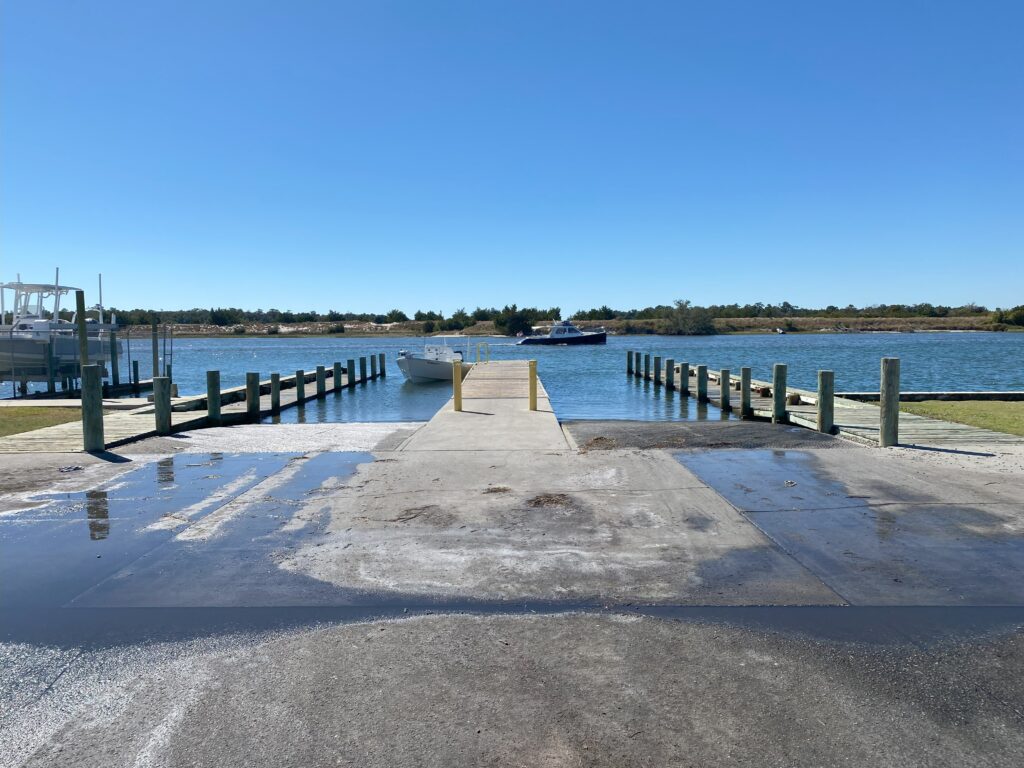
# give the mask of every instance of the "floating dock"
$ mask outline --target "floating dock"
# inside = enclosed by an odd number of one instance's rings
[[[566,450],[571,447],[552,409],[549,398],[541,382],[537,379],[537,410],[529,409],[529,363],[525,361],[493,361],[476,363],[462,382],[462,411],[456,412],[453,398],[425,425],[403,444],[400,450],[411,451],[547,450]]]

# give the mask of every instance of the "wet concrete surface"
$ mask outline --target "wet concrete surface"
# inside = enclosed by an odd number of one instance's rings
[[[309,582],[279,569],[274,558],[300,538],[315,534],[324,525],[313,501],[333,483],[343,483],[368,455],[356,453],[284,454],[213,454],[172,455],[144,465],[94,489],[45,496],[44,505],[0,518],[0,628],[2,639],[62,645],[138,641],[147,627],[175,627],[183,634],[201,630],[205,623],[231,625],[231,619],[203,608],[256,608],[249,617],[240,614],[233,619],[250,625],[258,614],[267,620],[267,608],[277,604],[304,605],[317,603]],[[136,615],[125,608],[145,609],[145,615]],[[163,609],[175,609],[172,615],[160,616]]]
[[[564,421],[563,426],[571,435],[582,451],[634,448],[648,450],[657,449],[742,449],[775,448],[787,449],[814,448],[849,449],[852,444],[841,439],[802,428],[774,425],[765,422],[733,419],[726,421],[718,420],[662,422],[615,420]]]
[[[939,483],[932,482],[931,490],[894,489],[881,496],[857,493],[822,467],[816,453],[787,450],[684,452],[677,459],[721,494],[779,546],[851,603],[866,605],[1024,605],[1024,536],[1020,530],[1024,504],[974,494],[974,504],[963,498],[951,502]]]
[[[592,444],[584,453],[478,451],[452,456],[395,452],[399,438],[373,452],[184,452],[141,461],[92,487],[50,494],[39,506],[0,518],[0,765],[153,766],[345,765],[1017,765],[1024,746],[1024,602],[1019,594],[1022,478],[995,471],[950,471],[811,433],[763,424],[709,421],[699,425],[570,424],[578,443],[605,436],[617,445]],[[233,449],[249,433],[231,432]],[[666,443],[673,451],[638,447]]]

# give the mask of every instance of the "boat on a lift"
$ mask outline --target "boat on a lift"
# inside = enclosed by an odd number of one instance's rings
[[[17,381],[23,393],[27,391],[27,381],[39,382],[64,377],[77,378],[79,374],[81,347],[79,342],[77,313],[72,313],[69,320],[61,317],[61,299],[76,288],[59,284],[27,283],[20,280],[0,284],[0,381]],[[111,357],[111,332],[117,329],[116,316],[107,318],[102,303],[86,309],[96,316],[85,316],[86,348],[90,363],[99,364],[105,368]],[[13,293],[13,301],[8,305],[7,292]]]
[[[605,344],[607,340],[607,334],[604,328],[591,331],[582,331],[568,321],[564,321],[551,326],[547,335],[527,336],[518,341],[518,345],[568,345]]]

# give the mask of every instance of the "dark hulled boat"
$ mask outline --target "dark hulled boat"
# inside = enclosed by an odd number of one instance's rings
[[[605,344],[607,340],[607,333],[603,328],[596,331],[581,331],[569,322],[565,321],[551,327],[547,335],[539,336],[528,336],[519,341],[519,345],[571,345],[594,344]]]

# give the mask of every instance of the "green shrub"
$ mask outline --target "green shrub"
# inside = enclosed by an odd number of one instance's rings
[[[237,325],[233,327],[232,332],[236,335],[245,335],[246,331],[245,327],[241,325]]]

